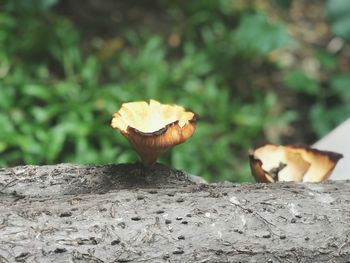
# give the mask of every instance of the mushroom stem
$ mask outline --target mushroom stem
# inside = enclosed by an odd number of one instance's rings
[[[161,154],[162,154],[168,149],[155,149],[149,150],[151,149],[147,148],[140,147],[131,140],[129,140],[132,145],[138,154],[141,160],[144,167],[152,167],[156,162]]]

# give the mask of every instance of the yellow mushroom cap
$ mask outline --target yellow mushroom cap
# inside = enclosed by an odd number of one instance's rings
[[[185,141],[192,136],[196,127],[195,123],[196,119],[196,115],[192,112],[186,111],[183,107],[176,105],[171,105],[163,104],[151,99],[149,103],[143,101],[124,103],[119,110],[113,116],[111,123],[112,128],[119,130],[129,141],[133,146],[141,158],[142,162],[146,165],[150,165],[154,164],[160,155],[172,147]]]
[[[291,145],[287,146],[267,144],[257,148],[250,153],[249,157],[251,170],[253,175],[258,182],[294,181],[299,182],[320,182],[329,178],[338,161],[343,157],[342,154],[326,151],[322,151],[306,146],[299,146]]]

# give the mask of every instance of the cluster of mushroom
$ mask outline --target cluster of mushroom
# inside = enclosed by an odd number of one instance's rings
[[[156,163],[159,156],[174,146],[183,143],[192,136],[196,128],[196,114],[186,110],[182,106],[162,104],[151,99],[149,103],[143,101],[124,103],[119,110],[113,116],[111,123],[112,128],[120,131],[122,135],[126,137],[139,155],[142,161],[145,166],[151,166]],[[326,180],[331,174],[335,166],[342,155],[337,153],[318,150],[303,146],[285,146],[268,144],[251,151],[249,155],[251,170],[256,181],[270,183],[280,181],[317,182]]]

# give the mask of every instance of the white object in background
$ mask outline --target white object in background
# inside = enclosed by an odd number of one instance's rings
[[[329,180],[350,180],[350,118],[349,118],[328,134],[313,145],[314,148],[327,151],[332,151],[343,154],[343,158],[339,160],[339,161],[334,170]]]

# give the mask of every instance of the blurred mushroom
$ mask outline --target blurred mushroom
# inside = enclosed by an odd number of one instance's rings
[[[256,181],[270,183],[280,181],[311,182],[320,182],[329,178],[338,161],[344,156],[338,153],[326,151],[322,151],[305,146],[286,146],[267,144],[251,151],[249,155],[251,171],[256,180]]]
[[[139,155],[144,165],[149,166],[154,164],[160,155],[172,147],[185,141],[192,136],[196,127],[195,123],[196,119],[196,115],[192,112],[186,111],[183,107],[175,105],[170,105],[162,104],[154,100],[150,100],[149,104],[143,101],[124,103],[118,112],[114,114],[111,123],[112,128],[119,130],[129,141],[133,146]]]

